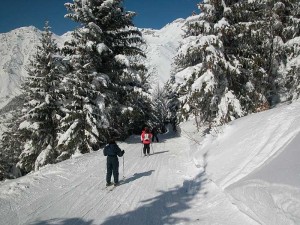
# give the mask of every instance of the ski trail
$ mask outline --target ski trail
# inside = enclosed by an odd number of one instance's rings
[[[151,156],[141,157],[142,145],[139,140],[139,136],[133,136],[125,142],[118,144],[126,152],[123,159],[119,157],[120,167],[119,171],[122,184],[111,191],[105,189],[106,160],[101,151],[86,155],[58,164],[46,167],[36,173],[31,174],[18,180],[29,187],[26,189],[16,188],[14,182],[5,186],[8,188],[13,186],[16,190],[10,195],[3,195],[6,197],[13,196],[14,201],[10,201],[11,208],[15,210],[10,214],[16,214],[19,219],[19,224],[14,222],[2,224],[0,219],[0,225],[36,225],[53,224],[72,225],[76,224],[85,225],[137,225],[194,224],[251,225],[255,223],[233,206],[221,189],[215,186],[207,177],[203,168],[199,168],[194,165],[189,153],[189,141],[183,137],[179,137],[175,134],[160,135],[161,142],[152,144]],[[9,191],[2,187],[1,194]],[[124,158],[124,175],[123,172],[123,160]]]

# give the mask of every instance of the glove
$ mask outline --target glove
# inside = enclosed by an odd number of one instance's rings
[[[124,155],[125,151],[123,149],[122,151],[122,155]]]

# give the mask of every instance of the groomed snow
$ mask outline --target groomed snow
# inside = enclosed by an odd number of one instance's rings
[[[39,171],[18,179],[3,182],[0,186],[0,225],[7,225],[59,225],[139,225],[192,224],[211,225],[215,224],[228,225],[255,225],[259,224],[274,225],[295,225],[300,223],[300,168],[299,159],[300,101],[289,105],[284,105],[274,109],[239,119],[228,125],[214,130],[209,134],[203,129],[196,131],[192,120],[180,126],[180,135],[171,131],[164,135],[160,135],[161,142],[153,144],[151,157],[141,157],[141,146],[139,136],[132,136],[125,142],[118,144],[125,150],[123,171],[123,159],[120,157],[120,177],[125,183],[111,191],[105,189],[105,158],[100,151],[74,158],[55,165],[48,165]]]
[[[153,144],[152,149],[153,154],[149,157],[141,157],[141,146],[139,136],[134,136],[124,143],[120,143],[121,148],[126,150],[124,158],[124,174],[123,170],[123,159],[120,160],[120,177],[125,176],[125,183],[110,192],[105,189],[105,158],[101,151],[86,155],[55,165],[46,166],[38,172],[16,180],[4,182],[1,186],[1,210],[0,215],[1,225],[34,224],[106,224],[137,224],[205,224],[221,223],[225,224],[240,224],[240,220],[245,224],[252,224],[250,219],[239,211],[228,199],[225,193],[212,182],[208,178],[202,168],[194,167],[186,153],[189,145],[187,140],[170,133],[160,137],[162,142]]]

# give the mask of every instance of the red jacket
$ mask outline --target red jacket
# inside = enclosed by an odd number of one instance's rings
[[[141,135],[141,140],[143,143],[144,144],[150,144],[151,143],[152,135],[151,133],[146,133],[144,130]]]

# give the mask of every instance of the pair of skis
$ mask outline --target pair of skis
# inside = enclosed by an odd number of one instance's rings
[[[117,185],[115,185],[112,183],[109,185],[108,185],[104,188],[101,190],[108,190],[108,192],[112,191],[117,187],[125,183],[125,176],[122,177],[124,178],[120,181],[119,181]]]
[[[107,186],[104,188],[108,190],[108,192],[114,191],[113,190],[119,185],[121,184],[116,185],[116,186],[112,184],[112,185]]]
[[[120,181],[117,185],[115,185],[113,183],[110,185],[109,185],[102,189],[103,190],[108,190],[108,192],[112,191],[117,187],[123,184],[124,182],[124,180]]]

